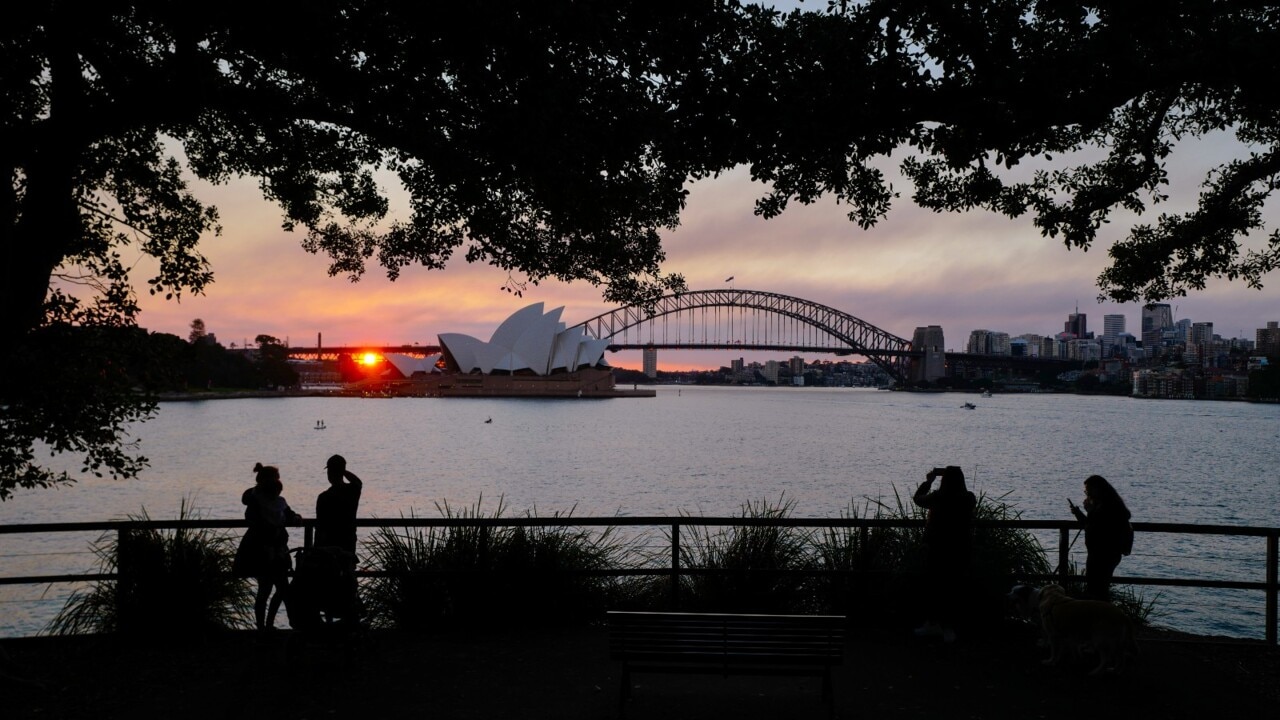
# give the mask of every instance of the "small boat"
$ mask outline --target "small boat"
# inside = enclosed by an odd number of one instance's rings
[[[984,390],[981,396],[981,397],[986,398],[991,398],[992,396],[991,392],[988,390]]]
[[[977,408],[974,404],[969,402],[965,402],[962,407],[965,409],[967,409],[971,410]]]
[[[319,419],[316,424],[315,429],[322,430],[326,429],[325,421]]]

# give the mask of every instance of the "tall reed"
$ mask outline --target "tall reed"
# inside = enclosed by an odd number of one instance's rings
[[[749,612],[812,612],[818,609],[813,588],[814,581],[811,572],[816,566],[813,550],[813,531],[805,528],[771,525],[739,525],[717,528],[688,524],[688,536],[681,539],[679,562],[683,571],[681,591],[682,603],[687,610]],[[784,519],[791,516],[795,507],[795,500],[780,496],[776,503],[766,500],[750,501],[740,506],[740,517],[755,519]]]
[[[923,510],[904,499],[895,486],[892,503],[864,498],[861,511],[853,504],[841,515],[853,519],[912,521],[910,526],[832,528],[819,536],[817,552],[822,568],[839,572],[823,582],[824,605],[831,610],[848,613],[852,618],[879,621],[889,617],[904,620],[923,612],[925,593],[939,591],[924,584]],[[949,601],[963,606],[962,613],[971,621],[982,622],[997,619],[1005,613],[1004,595],[1015,580],[1048,572],[1048,560],[1040,543],[1029,531],[1005,527],[983,527],[983,521],[1017,520],[1020,515],[1006,499],[1007,495],[992,497],[980,493],[974,513],[975,524],[970,567],[963,587],[951,588]]]
[[[444,517],[461,523],[439,527],[382,527],[365,542],[365,555],[382,574],[366,583],[362,594],[370,622],[376,627],[393,627],[416,631],[439,629],[446,623],[490,625],[503,622],[540,625],[595,619],[611,604],[623,585],[616,578],[599,572],[624,566],[630,553],[628,543],[620,539],[615,528],[591,529],[568,526],[537,526],[467,525],[466,520],[501,518],[507,508],[500,498],[494,511],[486,514],[480,501],[470,508],[455,508],[445,503],[436,506]],[[573,509],[566,513],[554,512],[550,518],[572,517]],[[536,508],[525,517],[539,517]]]
[[[230,575],[236,547],[236,537],[208,528],[151,529],[139,528],[105,533],[90,546],[98,559],[100,574],[116,573],[117,579],[97,581],[86,590],[74,592],[46,629],[50,634],[118,633],[136,635],[186,635],[226,629],[243,629],[251,626],[253,597],[248,582]],[[200,518],[184,497],[179,510],[178,520],[192,520]],[[151,520],[144,507],[139,514],[127,517],[130,521],[145,522]]]

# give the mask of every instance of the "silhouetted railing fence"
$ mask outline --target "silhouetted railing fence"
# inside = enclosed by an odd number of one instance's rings
[[[680,566],[682,527],[772,526],[806,528],[859,528],[864,532],[876,527],[920,527],[921,520],[877,518],[748,518],[683,516],[619,517],[558,517],[434,518],[358,519],[357,526],[367,528],[487,527],[658,527],[666,530],[670,545],[670,566],[637,567],[590,571],[594,574],[670,576],[673,607],[679,607],[679,576],[710,571]],[[1133,523],[1135,533],[1258,537],[1265,541],[1265,578],[1262,582],[1183,578],[1116,576],[1113,581],[1117,584],[1261,591],[1265,594],[1265,642],[1277,646],[1277,610],[1280,597],[1280,528],[1172,523]],[[112,521],[85,523],[49,523],[0,525],[0,534],[31,534],[77,532],[128,532],[132,530],[190,528],[235,529],[248,527],[244,520],[187,520]],[[1030,581],[1067,581],[1073,532],[1081,526],[1075,521],[1010,520],[1006,521],[978,521],[978,527],[999,527],[1029,530],[1057,530],[1057,573],[1019,578]],[[77,573],[69,574],[0,577],[0,585],[80,582],[115,579],[115,574]],[[303,547],[311,546],[315,521],[307,518],[297,525],[304,529]],[[801,572],[814,575],[855,574],[859,572],[815,569]],[[359,575],[374,576],[384,574],[378,571],[362,571]]]

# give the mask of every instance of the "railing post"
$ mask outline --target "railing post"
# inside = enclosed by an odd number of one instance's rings
[[[680,525],[677,523],[672,525],[671,536],[671,571],[670,604],[672,611],[679,610],[680,561],[679,563],[680,547]]]
[[[1069,575],[1070,528],[1064,527],[1059,529],[1059,556],[1058,573],[1061,581],[1065,584]]]
[[[130,529],[122,526],[117,531],[116,554],[116,568],[117,590],[126,586],[126,579],[134,570],[134,549],[131,542]]]
[[[1265,615],[1266,621],[1265,635],[1267,644],[1273,647],[1277,646],[1277,611],[1278,595],[1280,595],[1280,583],[1278,577],[1280,558],[1280,535],[1273,532],[1267,536],[1267,570],[1266,611]]]

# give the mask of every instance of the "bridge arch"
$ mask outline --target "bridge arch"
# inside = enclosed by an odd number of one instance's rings
[[[875,363],[902,385],[908,382],[908,363],[912,353],[911,343],[845,312],[808,300],[770,292],[728,289],[692,291],[663,296],[651,306],[630,305],[601,314],[579,324],[586,335],[600,339],[609,338],[611,350],[652,348],[689,349],[790,350],[860,355]]]

